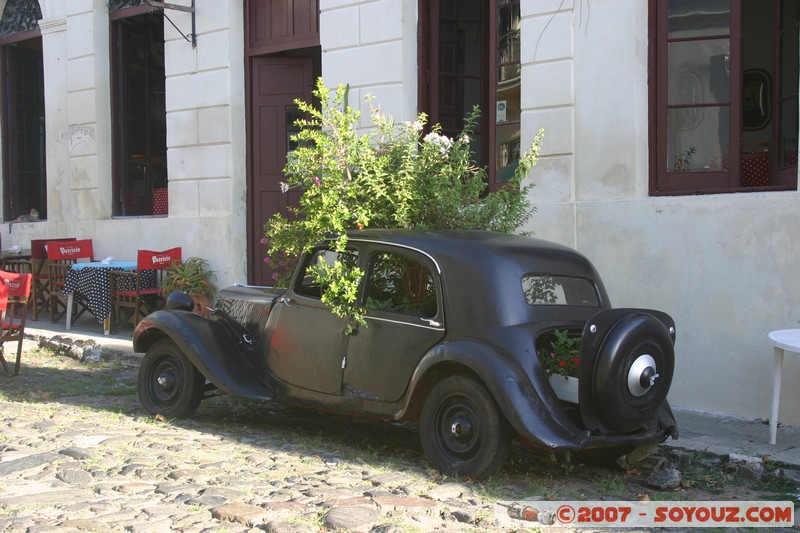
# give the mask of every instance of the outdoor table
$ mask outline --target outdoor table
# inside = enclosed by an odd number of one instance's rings
[[[104,334],[108,335],[110,331],[111,299],[108,272],[113,271],[134,271],[137,265],[136,261],[112,261],[110,262],[86,262],[73,264],[67,273],[65,281],[64,292],[67,296],[66,329],[70,329],[75,292],[81,295],[88,301],[87,308],[103,325]],[[143,271],[142,282],[143,286],[150,287],[154,285],[154,277],[151,271]]]
[[[5,266],[6,261],[13,260],[24,260],[31,261],[31,250],[29,249],[18,250],[16,251],[9,249],[2,249],[0,252],[0,270]]]

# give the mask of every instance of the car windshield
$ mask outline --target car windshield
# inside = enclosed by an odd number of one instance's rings
[[[556,275],[528,274],[522,277],[522,288],[526,301],[530,305],[575,305],[595,307],[600,306],[595,286],[589,279]]]

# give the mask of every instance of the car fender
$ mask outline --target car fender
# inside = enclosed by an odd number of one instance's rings
[[[461,339],[440,344],[427,352],[420,362],[411,378],[405,400],[395,418],[399,418],[417,409],[420,397],[426,395],[428,387],[433,385],[428,378],[442,365],[458,364],[467,368],[481,380],[490,392],[504,415],[515,431],[523,438],[548,448],[579,449],[581,441],[589,434],[576,428],[568,428],[555,419],[531,383],[527,375],[514,358],[486,342],[478,339]]]
[[[159,310],[145,317],[136,327],[133,338],[133,347],[135,352],[146,352],[155,342],[164,338],[170,338],[205,378],[222,391],[253,399],[271,399],[273,394],[269,387],[259,379],[257,372],[247,361],[236,341],[221,323],[193,312],[180,310]]]

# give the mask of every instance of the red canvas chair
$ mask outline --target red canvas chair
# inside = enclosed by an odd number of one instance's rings
[[[67,274],[74,263],[81,259],[87,259],[93,262],[93,245],[91,239],[68,241],[49,241],[46,245],[47,249],[49,290],[50,296],[49,300],[52,322],[56,322],[67,312],[67,297],[64,292],[64,288]],[[73,322],[87,310],[86,302],[76,297],[74,301],[77,309],[72,315]]]
[[[39,313],[43,310],[50,310],[49,274],[47,266],[47,248],[46,244],[51,241],[76,241],[74,237],[67,238],[43,239],[31,239],[31,264],[30,271],[33,275],[32,282],[30,303],[32,308],[32,320],[38,320]]]
[[[19,373],[28,302],[31,292],[32,277],[31,273],[19,273],[0,271],[0,321],[3,327],[0,331],[0,361],[6,374],[15,376]],[[9,364],[5,358],[5,343],[17,341],[16,361],[12,371]]]
[[[138,324],[141,318],[164,305],[164,299],[161,293],[161,281],[166,270],[173,262],[180,261],[182,256],[182,247],[177,247],[163,251],[139,250],[137,256],[137,268],[134,272],[115,271],[109,272],[109,277],[111,301],[111,313],[110,330],[122,321],[122,309],[132,310],[134,324]],[[145,273],[153,276],[153,283],[145,283]]]

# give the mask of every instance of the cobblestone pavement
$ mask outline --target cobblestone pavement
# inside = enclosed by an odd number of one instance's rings
[[[446,478],[428,469],[414,426],[360,421],[285,408],[279,404],[249,402],[223,396],[205,402],[193,420],[158,420],[140,411],[136,397],[136,368],[121,362],[80,363],[68,357],[42,352],[26,354],[21,375],[15,378],[0,375],[0,532],[130,532],[359,531],[512,531],[497,525],[497,514],[505,509],[496,503],[538,498],[554,500],[714,499],[727,497],[761,499],[768,489],[770,499],[786,499],[784,481],[759,488],[759,484],[725,474],[718,457],[692,457],[692,468],[686,467],[680,486],[663,493],[647,485],[648,473],[678,459],[659,452],[642,467],[623,469],[587,467],[516,447],[507,466],[494,478],[485,482]]]

